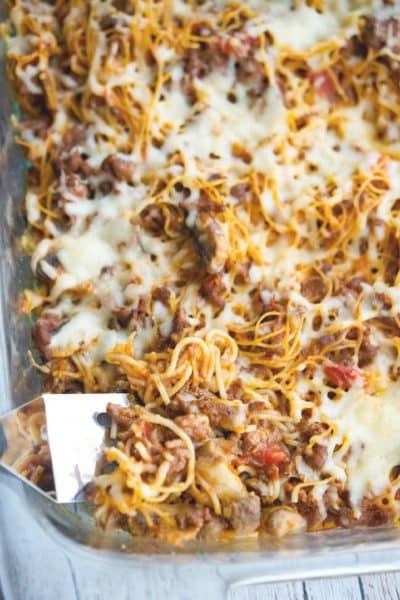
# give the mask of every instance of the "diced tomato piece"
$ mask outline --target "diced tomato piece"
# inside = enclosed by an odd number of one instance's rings
[[[143,430],[144,436],[148,441],[150,438],[154,428],[152,423],[146,421],[143,425]]]
[[[248,34],[238,34],[240,35],[220,36],[217,40],[217,46],[220,52],[227,57],[232,56],[236,57],[238,59],[243,59],[248,58],[251,54],[259,45],[259,39]]]
[[[279,444],[275,443],[271,443],[262,449],[256,452],[252,456],[252,460],[256,463],[263,467],[267,467],[275,465],[278,466],[285,463],[289,461],[289,457],[283,448]]]
[[[271,299],[270,304],[271,310],[276,311],[280,311],[278,310],[282,307],[281,306],[278,302],[274,296]]]
[[[315,89],[320,96],[332,101],[335,99],[336,94],[336,90],[334,82],[331,76],[328,71],[324,70],[311,72],[308,75],[309,80],[311,81]]]
[[[359,375],[359,371],[354,368],[336,364],[331,363],[324,366],[324,372],[330,384],[336,385],[338,387],[345,390],[351,387],[353,383]]]

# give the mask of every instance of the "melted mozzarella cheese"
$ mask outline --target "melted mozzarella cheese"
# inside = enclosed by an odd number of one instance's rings
[[[400,384],[390,386],[383,394],[371,395],[360,387],[356,387],[350,391],[343,393],[341,400],[333,400],[325,399],[321,408],[321,413],[336,425],[336,442],[341,443],[347,438],[350,446],[349,456],[346,461],[347,481],[346,485],[350,492],[352,502],[356,507],[364,496],[378,495],[385,492],[390,486],[390,473],[393,468],[400,463],[400,441],[398,433],[400,425]]]
[[[281,14],[272,15],[267,21],[268,30],[271,32],[278,47],[287,48],[298,51],[307,51],[321,41],[332,38],[338,35],[341,30],[341,25],[340,14],[328,13],[319,14],[316,10],[305,5],[301,5],[294,11],[289,11],[283,6],[283,10]]]
[[[91,233],[87,233],[76,238],[68,236],[63,236],[58,243],[60,247],[57,254],[59,260],[65,269],[73,278],[76,284],[98,277],[103,267],[112,265],[116,259],[116,255],[114,249],[97,235]]]
[[[79,313],[75,314],[67,323],[60,328],[58,332],[53,335],[50,346],[54,349],[76,349],[82,346],[86,346],[91,341],[99,336],[103,332],[105,324],[103,315],[97,311],[81,308]]]

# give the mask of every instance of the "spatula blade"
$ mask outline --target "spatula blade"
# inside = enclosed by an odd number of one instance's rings
[[[128,404],[127,395],[114,393],[116,394],[46,394],[0,418],[4,437],[3,452],[0,444],[0,463],[17,476],[27,481],[15,468],[20,457],[32,447],[32,443],[18,425],[22,415],[30,415],[34,411],[43,411],[46,420],[47,440],[49,445],[55,489],[55,501],[59,503],[79,502],[85,499],[81,492],[89,482],[93,480],[98,462],[104,447],[105,429],[97,420],[98,415],[105,412],[109,402],[125,406]],[[38,486],[34,486],[38,490],[44,493]],[[32,482],[27,482],[32,486]]]

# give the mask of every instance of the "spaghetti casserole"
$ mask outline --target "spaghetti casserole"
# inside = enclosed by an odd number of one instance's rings
[[[33,361],[43,373],[48,392],[128,392],[130,408],[109,405],[112,445],[105,450],[105,470],[95,479],[92,494],[98,524],[179,543],[192,538],[221,539],[267,532],[278,537],[294,530],[397,523],[400,509],[400,11],[397,1],[314,0],[230,2],[223,0],[9,0],[9,21],[2,26],[7,45],[9,74],[23,115],[14,124],[29,163],[25,211],[28,227],[21,244],[31,256],[36,285],[23,293],[22,310],[36,318],[32,328]],[[35,445],[23,468],[36,482],[48,477],[49,457],[40,427],[35,429]]]

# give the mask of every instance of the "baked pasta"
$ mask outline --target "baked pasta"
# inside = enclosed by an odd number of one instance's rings
[[[295,0],[231,2],[223,0],[9,0],[9,21],[2,26],[8,52],[8,72],[23,116],[13,122],[29,163],[25,211],[27,227],[21,246],[30,254],[36,285],[23,293],[22,310],[35,318],[32,330],[33,362],[43,374],[47,392],[128,392],[130,407],[109,406],[112,445],[105,450],[104,469],[94,482],[91,494],[98,523],[179,544],[190,539],[220,539],[269,533],[278,537],[292,531],[396,523],[400,512],[400,139],[400,7],[398,1],[328,0]],[[46,475],[49,460],[43,438],[36,447],[36,479]]]

